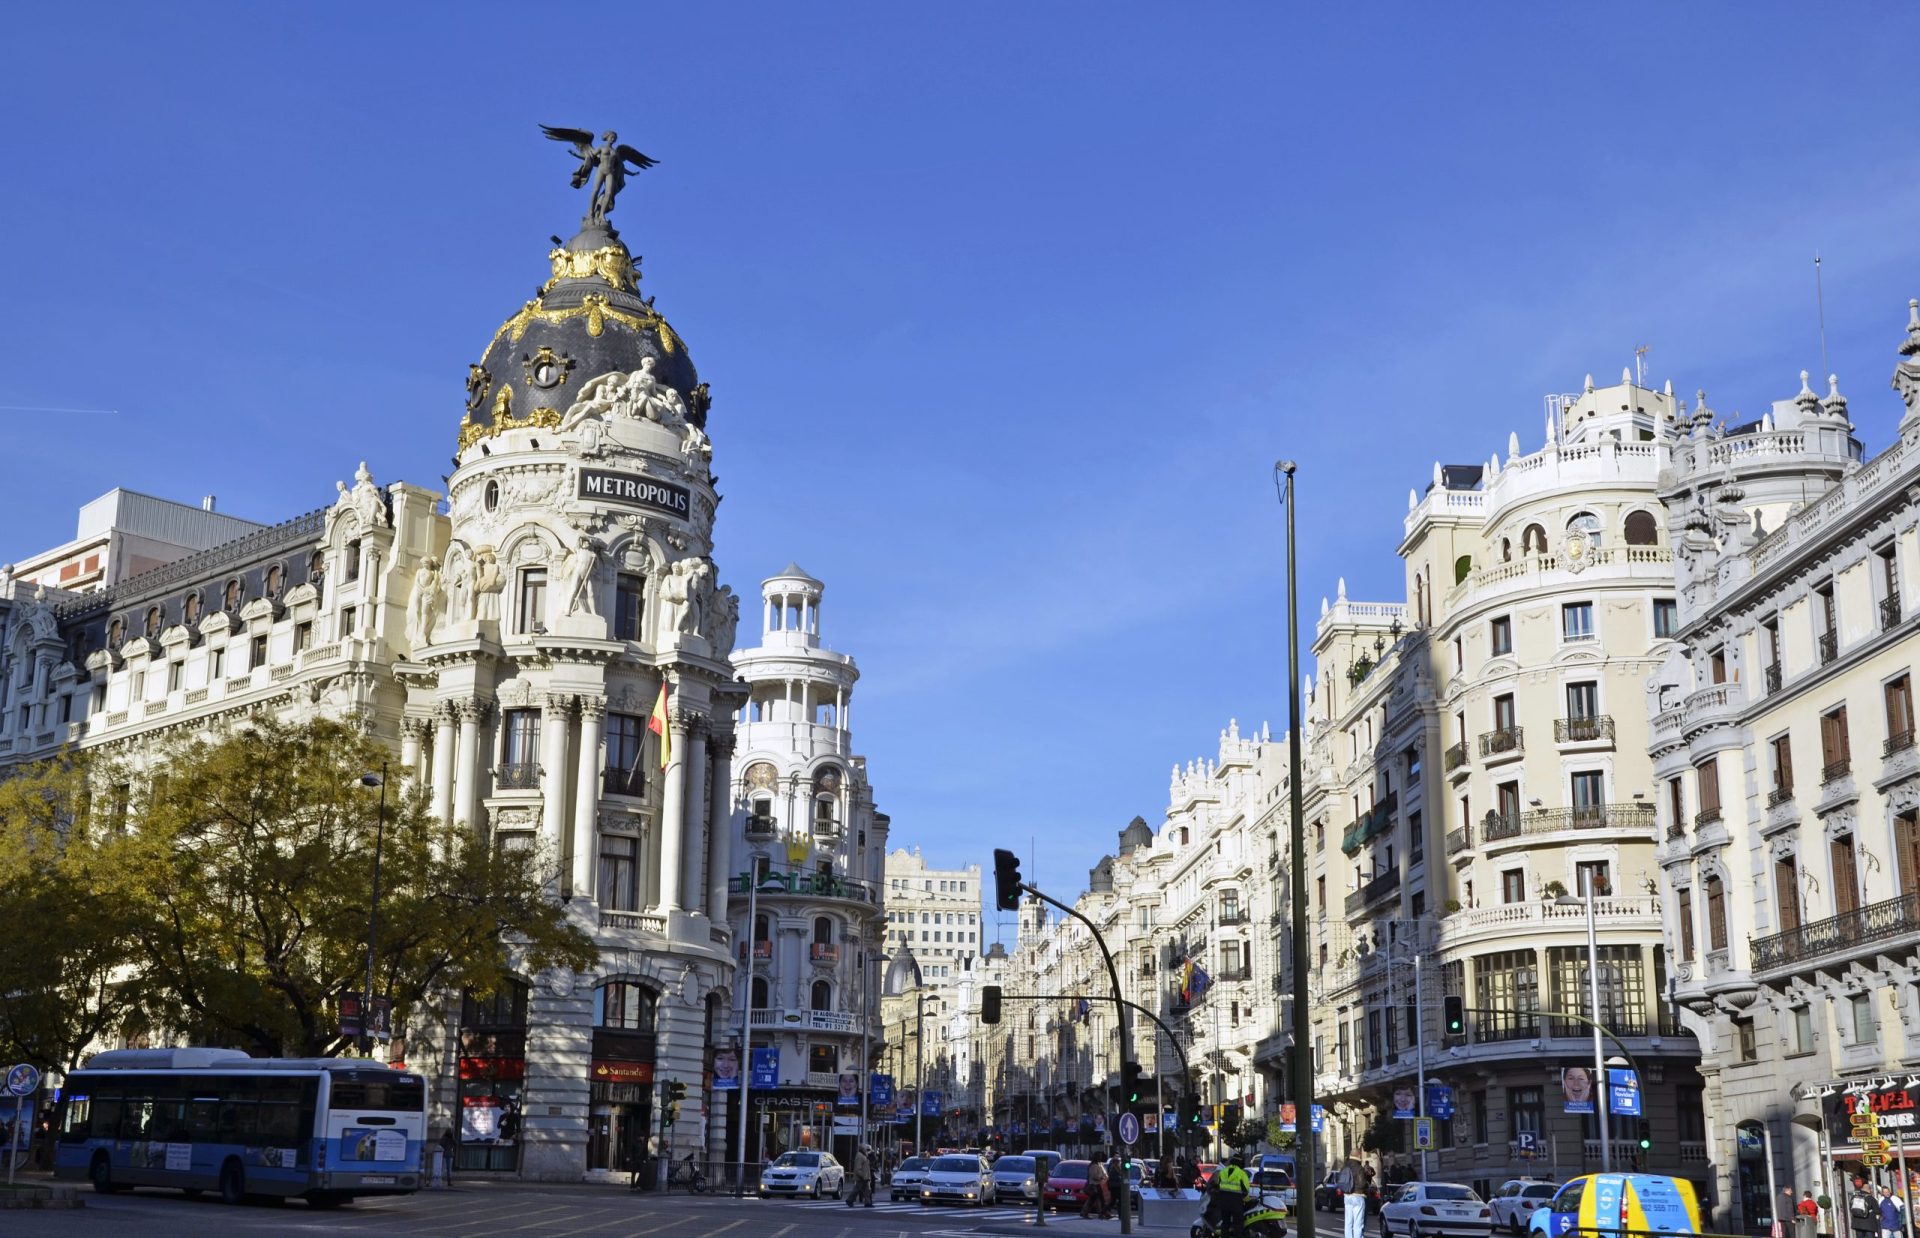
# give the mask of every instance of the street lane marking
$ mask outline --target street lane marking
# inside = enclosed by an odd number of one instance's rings
[[[700,1238],[716,1238],[716,1236],[745,1223],[744,1219],[732,1221],[718,1229],[708,1231]]]
[[[576,1220],[583,1220],[590,1216],[602,1215],[615,1210],[601,1208],[583,1210],[581,1215],[558,1218],[542,1218],[519,1225],[514,1225],[501,1229],[489,1229],[475,1232],[480,1233],[508,1233],[527,1229],[544,1228],[550,1225],[566,1223]],[[599,1225],[591,1225],[557,1232],[563,1234],[579,1233],[609,1225],[626,1223],[634,1219],[636,1214],[627,1212]],[[637,1214],[643,1219],[651,1214]],[[568,1208],[578,1208],[578,1205],[567,1205]]]
[[[531,1211],[523,1211],[504,1217],[489,1215],[485,1223],[506,1220],[521,1220],[541,1214],[565,1210],[570,1205],[556,1205],[544,1208],[537,1208]],[[412,1232],[428,1232],[434,1230],[476,1225],[475,1219],[464,1217],[458,1220],[423,1226],[411,1227]],[[483,1209],[490,1214],[497,1209]]]
[[[681,1216],[667,1220],[658,1225],[648,1229],[641,1229],[628,1231],[635,1234],[642,1234],[655,1233],[675,1225],[684,1223],[692,1219],[690,1216]]]
[[[768,1238],[779,1238],[795,1229],[795,1224],[790,1223],[778,1230],[773,1232]]]

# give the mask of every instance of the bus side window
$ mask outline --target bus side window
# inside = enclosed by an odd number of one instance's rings
[[[82,1094],[70,1094],[66,1097],[60,1137],[61,1143],[81,1143],[88,1137],[91,1127],[92,1102],[90,1096]]]

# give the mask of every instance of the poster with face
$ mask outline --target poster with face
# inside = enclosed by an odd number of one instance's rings
[[[1562,1069],[1562,1084],[1565,1112],[1571,1114],[1589,1114],[1594,1112],[1594,1082],[1592,1069],[1582,1066],[1571,1066]]]
[[[859,1072],[844,1071],[839,1074],[836,1108],[858,1108],[860,1103],[859,1082]]]
[[[461,1114],[461,1141],[469,1143],[492,1143],[498,1141],[500,1122],[500,1098],[488,1096],[468,1096],[463,1099]]]
[[[1412,1119],[1417,1116],[1415,1088],[1409,1086],[1395,1087],[1393,1094],[1393,1111],[1391,1116],[1395,1119]]]
[[[740,1063],[737,1049],[723,1048],[715,1051],[713,1059],[713,1089],[718,1090],[738,1090],[740,1085]]]

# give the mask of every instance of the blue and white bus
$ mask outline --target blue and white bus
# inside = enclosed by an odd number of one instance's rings
[[[423,1077],[358,1059],[257,1059],[233,1050],[193,1048],[160,1050],[115,1050],[96,1055],[64,1080],[55,1154],[55,1177],[88,1180],[102,1193],[138,1186],[175,1187],[192,1195],[215,1189],[228,1204],[250,1195],[302,1197],[315,1207],[333,1207],[363,1195],[412,1193],[422,1186],[427,1090]]]

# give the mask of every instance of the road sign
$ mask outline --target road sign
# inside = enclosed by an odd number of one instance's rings
[[[1137,1141],[1140,1135],[1140,1123],[1138,1117],[1130,1112],[1125,1112],[1119,1116],[1116,1126],[1118,1138],[1122,1144],[1130,1147]]]
[[[1612,1112],[1620,1116],[1642,1116],[1641,1092],[1637,1072],[1629,1068],[1609,1068],[1609,1105]]]
[[[1537,1133],[1529,1131],[1518,1131],[1515,1137],[1515,1148],[1519,1155],[1524,1158],[1531,1159],[1538,1154],[1539,1146]]]
[[[33,1065],[22,1063],[8,1068],[5,1079],[7,1093],[14,1096],[26,1096],[36,1092],[40,1078],[40,1072]]]
[[[1414,1146],[1416,1151],[1432,1151],[1435,1146],[1432,1118],[1421,1117],[1415,1119],[1414,1128]]]
[[[1323,1133],[1325,1125],[1325,1110],[1323,1106],[1316,1104],[1312,1106],[1311,1121],[1311,1130],[1315,1133]]]

